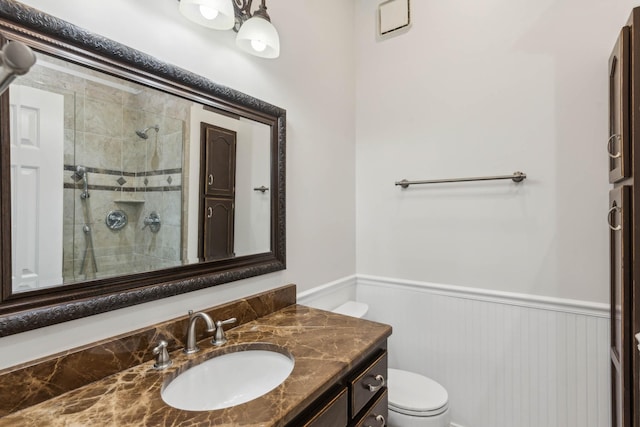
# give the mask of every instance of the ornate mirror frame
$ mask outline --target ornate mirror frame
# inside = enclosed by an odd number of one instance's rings
[[[271,243],[269,252],[209,262],[204,262],[165,269],[21,293],[12,293],[11,250],[11,213],[9,101],[8,91],[0,97],[0,273],[2,282],[0,298],[0,337],[176,295],[280,270],[286,269],[285,174],[286,111],[280,108],[216,83],[190,72],[160,61],[148,55],[11,0],[0,0],[0,39],[21,41],[42,52],[199,103],[223,113],[249,118],[271,126]]]

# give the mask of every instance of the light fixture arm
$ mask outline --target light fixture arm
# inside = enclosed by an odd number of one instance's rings
[[[234,9],[235,13],[235,22],[234,31],[238,32],[243,23],[249,19],[253,16],[259,16],[265,19],[270,22],[270,18],[267,12],[266,0],[261,0],[261,3],[257,10],[252,14],[251,11],[253,0],[233,0]]]

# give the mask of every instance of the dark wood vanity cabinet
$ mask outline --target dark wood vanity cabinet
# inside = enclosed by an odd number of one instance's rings
[[[202,122],[201,127],[201,162],[200,191],[201,195],[200,224],[199,258],[206,261],[228,258],[234,256],[235,187],[236,161],[236,132]]]
[[[311,404],[304,413],[286,426],[290,427],[385,427],[388,416],[388,403],[386,382],[387,374],[387,362],[386,341],[380,346],[362,363],[337,380],[335,386],[328,392]]]
[[[610,316],[611,414],[613,427],[640,427],[640,355],[634,335],[640,332],[640,113],[640,61],[640,8],[634,8],[626,25],[621,30],[609,60],[609,132],[606,143],[609,167],[609,181],[613,186],[609,196],[608,222],[610,237]]]

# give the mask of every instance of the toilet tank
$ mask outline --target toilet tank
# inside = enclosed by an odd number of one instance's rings
[[[343,304],[332,310],[332,312],[349,316],[359,318],[364,318],[364,317],[368,311],[369,306],[365,303],[354,301],[348,301]]]

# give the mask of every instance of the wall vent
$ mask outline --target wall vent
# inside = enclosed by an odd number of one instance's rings
[[[397,35],[408,30],[411,25],[410,0],[388,0],[381,3],[378,8],[378,36],[381,38],[385,38]]]

